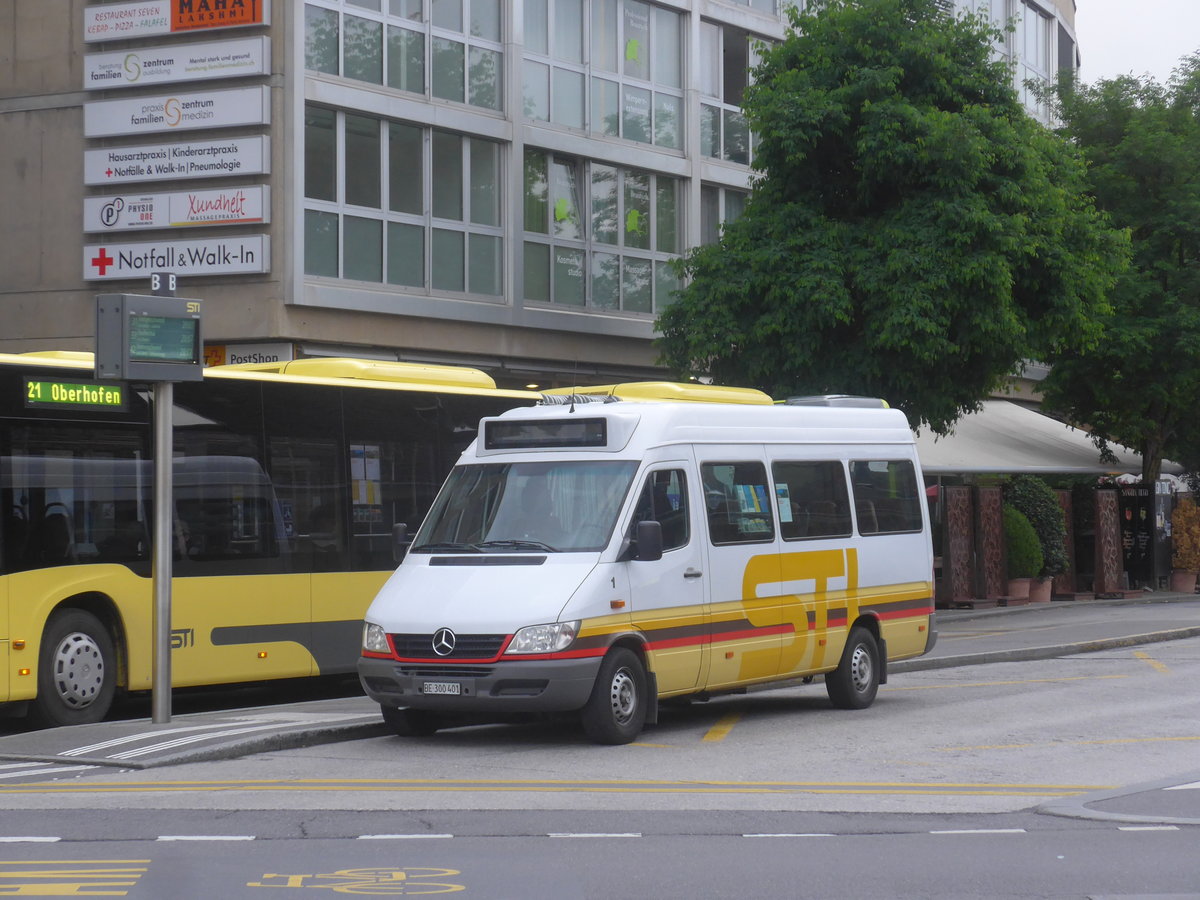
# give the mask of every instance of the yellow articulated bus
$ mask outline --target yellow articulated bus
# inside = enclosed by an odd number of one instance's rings
[[[709,387],[632,386],[604,392],[603,403],[574,398],[565,403],[518,409],[482,421],[478,437],[455,466],[401,564],[367,611],[359,673],[366,693],[381,705],[383,717],[400,735],[427,734],[463,718],[533,712],[578,714],[588,736],[600,743],[627,743],[656,718],[660,698],[700,696],[822,675],[833,705],[857,710],[872,704],[890,661],[922,655],[934,646],[933,555],[915,440],[903,413],[866,398],[811,398],[783,404],[755,403]],[[679,402],[640,402],[656,394]]]
[[[365,607],[394,568],[392,526],[419,525],[451,465],[474,436],[480,418],[537,401],[534,393],[501,390],[479,370],[347,359],[309,359],[282,363],[208,368],[202,381],[174,386],[174,420],[172,680],[176,688],[354,672]],[[152,688],[152,427],[146,392],[131,384],[94,382],[91,354],[47,352],[0,357],[0,705],[50,727],[103,719],[117,692]]]

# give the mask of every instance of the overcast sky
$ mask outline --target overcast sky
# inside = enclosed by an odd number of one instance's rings
[[[1148,73],[1161,82],[1165,82],[1182,57],[1200,49],[1200,0],[1076,0],[1076,29],[1082,61],[1079,78],[1085,83],[1125,74],[1142,75]]]

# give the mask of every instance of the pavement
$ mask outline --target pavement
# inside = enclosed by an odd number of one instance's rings
[[[159,724],[145,718],[107,721],[90,725],[0,734],[0,778],[45,775],[101,767],[141,769],[208,760],[234,758],[261,752],[364,739],[389,734],[376,704],[361,695],[174,716]],[[1200,594],[1146,592],[1137,597],[1117,600],[1080,600],[987,609],[939,610],[936,615],[939,638],[933,650],[923,657],[889,664],[889,674],[921,670],[1051,658],[1200,636]],[[1042,812],[1141,823],[1200,825],[1200,769],[1193,775],[1045,804]]]

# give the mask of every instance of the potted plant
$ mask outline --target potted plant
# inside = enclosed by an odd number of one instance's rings
[[[1008,595],[1011,600],[1028,600],[1031,580],[1039,573],[1043,565],[1042,553],[1036,532],[1026,516],[1010,504],[1005,503],[1002,508],[1005,542],[1007,553]]]
[[[1200,508],[1192,498],[1183,498],[1176,506],[1171,515],[1172,563],[1171,586],[1172,591],[1195,593],[1197,574],[1200,570]]]
[[[1005,499],[1028,519],[1037,537],[1042,556],[1042,565],[1034,575],[1030,590],[1030,601],[1047,602],[1051,599],[1052,579],[1066,572],[1070,564],[1066,546],[1066,529],[1064,513],[1053,490],[1040,478],[1023,474],[1012,479],[1005,487]]]

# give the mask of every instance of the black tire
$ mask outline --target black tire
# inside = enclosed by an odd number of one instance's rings
[[[380,705],[384,722],[400,737],[418,737],[432,735],[438,730],[440,723],[436,714],[429,710],[405,708],[398,708]]]
[[[590,696],[580,715],[584,731],[593,742],[612,745],[629,743],[639,735],[645,722],[648,705],[646,671],[638,655],[627,648],[615,648],[607,654],[602,663]]]
[[[38,727],[54,727],[98,722],[106,716],[112,704],[116,686],[116,655],[112,636],[96,616],[83,610],[67,609],[51,616],[43,633],[39,655],[37,697],[30,706],[29,720]]]
[[[855,626],[851,630],[838,667],[825,676],[827,693],[834,706],[843,709],[864,709],[870,706],[875,698],[879,687],[881,670],[878,645],[871,633],[863,627]]]

